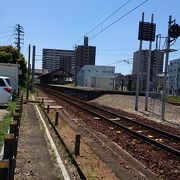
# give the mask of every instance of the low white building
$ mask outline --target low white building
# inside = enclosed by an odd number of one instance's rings
[[[83,86],[90,87],[96,89],[101,89],[114,90],[115,86],[115,67],[113,66],[102,66],[88,65],[84,65],[78,73],[77,72],[76,78],[77,82],[77,86]]]
[[[180,58],[178,59],[177,59],[170,61],[168,69],[169,77],[169,88],[170,94],[176,95],[180,95]]]

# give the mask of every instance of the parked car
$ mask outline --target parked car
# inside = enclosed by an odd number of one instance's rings
[[[6,105],[10,99],[11,99],[12,95],[11,93],[12,89],[10,82],[10,77],[8,77],[0,76],[0,105]]]

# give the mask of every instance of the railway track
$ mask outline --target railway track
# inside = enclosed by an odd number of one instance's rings
[[[138,138],[141,140],[145,141],[150,144],[159,148],[179,158],[180,156],[180,136],[175,134],[170,133],[154,127],[143,123],[131,118],[129,118],[118,113],[113,112],[103,108],[95,106],[86,102],[57,91],[48,88],[42,90],[45,91],[59,98],[63,99],[63,100],[80,108],[87,112],[91,113],[92,114],[96,117],[96,120],[106,121],[107,122],[115,127],[125,131]]]

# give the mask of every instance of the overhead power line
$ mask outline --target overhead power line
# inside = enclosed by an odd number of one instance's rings
[[[15,27],[11,25],[12,26],[8,26],[0,28],[0,31],[5,31],[7,29]]]
[[[133,0],[128,0],[126,3],[121,6],[110,15],[106,18],[100,23],[96,26],[93,28],[86,34],[84,35],[88,35],[100,26],[111,17],[121,9]]]
[[[11,34],[7,40],[5,41],[4,45],[7,45],[8,42],[12,41],[13,37],[14,39],[14,34]],[[12,42],[11,43],[12,45]]]
[[[100,26],[115,14],[129,3],[133,0],[128,0],[127,2],[122,5],[112,13],[108,16],[96,26],[93,28],[87,33],[84,35],[87,36],[88,35]],[[73,44],[74,45],[81,41],[84,37],[82,37],[82,38],[78,40],[78,41]]]
[[[119,18],[115,21],[109,25],[107,26],[99,32],[95,34],[95,35],[90,38],[90,40],[94,38],[98,35],[100,34],[107,29],[122,19],[137,9],[148,1],[150,0],[146,0],[144,1],[134,8]]]
[[[134,58],[127,58],[129,59],[124,59],[118,60],[109,64],[107,64],[107,66],[116,64],[121,63],[132,64],[132,61],[129,61],[133,59]]]
[[[12,35],[12,31],[10,34],[4,35],[1,36],[0,34],[0,37],[1,39],[6,38]],[[13,34],[14,34],[14,33],[13,32]]]

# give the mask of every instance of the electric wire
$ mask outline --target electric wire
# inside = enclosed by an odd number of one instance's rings
[[[133,0],[130,0],[128,1],[120,7],[110,15],[106,18],[99,24],[88,32],[86,35],[90,34],[92,32],[100,26],[111,17],[120,10],[124,7]]]
[[[10,28],[11,28],[15,27],[12,25],[10,26],[8,26],[0,28],[0,31]]]
[[[11,34],[7,34],[7,35],[0,36],[0,38],[4,38],[8,37],[12,35],[12,32]]]
[[[86,37],[88,35],[100,26],[115,14],[129,3],[133,0],[129,0],[127,1],[112,13],[108,16],[96,26],[90,30],[90,31],[85,34]],[[82,38],[78,40],[78,41],[73,44],[74,45],[81,41],[84,37],[82,37]]]
[[[13,37],[14,39],[14,34],[10,34],[12,35],[10,36],[9,37],[3,44],[5,45],[11,40],[12,40]]]
[[[107,66],[121,63],[132,64],[132,61],[129,61],[133,59],[134,58],[127,58],[129,59],[124,59],[118,60],[109,64],[107,64]]]
[[[128,12],[119,18],[115,21],[109,25],[107,26],[99,32],[95,34],[95,35],[90,38],[90,40],[94,38],[100,34],[113,25],[128,15],[140,7],[148,1],[150,0],[146,0],[144,1],[134,8],[132,9]]]
[[[98,48],[95,50],[100,51],[109,51],[107,52],[112,51],[112,52],[115,51],[123,51],[121,50],[126,51],[130,51],[138,49],[136,48],[131,48],[127,49],[129,48],[116,49],[100,49]]]

